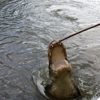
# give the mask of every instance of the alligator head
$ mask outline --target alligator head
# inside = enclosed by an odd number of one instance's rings
[[[45,87],[46,93],[47,94],[51,95],[53,97],[60,99],[67,99],[65,98],[69,99],[76,98],[80,97],[80,93],[78,89],[73,83],[71,79],[72,72],[72,68],[68,62],[66,58],[67,56],[66,49],[63,43],[55,41],[54,41],[49,45],[48,52],[49,68],[49,76],[52,82],[52,83],[48,85]]]

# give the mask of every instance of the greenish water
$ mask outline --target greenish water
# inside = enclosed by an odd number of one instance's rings
[[[47,51],[49,43],[53,40],[57,40],[65,37],[71,34],[87,27],[95,24],[100,22],[100,0],[0,0],[0,100],[47,100],[43,91],[43,84],[45,83],[47,72],[44,67],[48,67]],[[73,79],[75,83],[79,87],[81,92],[83,96],[83,100],[97,100],[100,96],[100,51],[100,26],[90,30],[79,35],[73,37],[63,42],[67,48],[68,57],[69,61],[73,68]]]

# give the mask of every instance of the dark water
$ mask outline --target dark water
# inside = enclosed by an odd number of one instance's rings
[[[39,85],[43,83],[40,82],[46,82],[42,79],[47,79],[46,76],[47,72],[44,67],[48,67],[47,51],[49,43],[53,40],[57,40],[84,28],[95,24],[100,22],[100,0],[0,0],[0,100],[48,100],[44,96],[40,94],[37,87],[40,86],[41,92],[43,88]],[[68,58],[73,67],[74,79],[73,79],[80,89],[82,94],[84,95],[84,100],[97,100],[100,96],[100,27],[95,28],[67,40],[63,43],[67,46]],[[32,78],[34,75],[34,81]]]

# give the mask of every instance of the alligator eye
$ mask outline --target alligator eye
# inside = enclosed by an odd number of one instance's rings
[[[71,73],[71,71],[69,70],[66,72]]]
[[[55,79],[59,78],[57,77],[59,76],[55,76]]]

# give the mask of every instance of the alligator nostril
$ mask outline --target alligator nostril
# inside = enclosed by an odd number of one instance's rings
[[[59,44],[58,42],[58,45],[62,45],[61,41]]]

